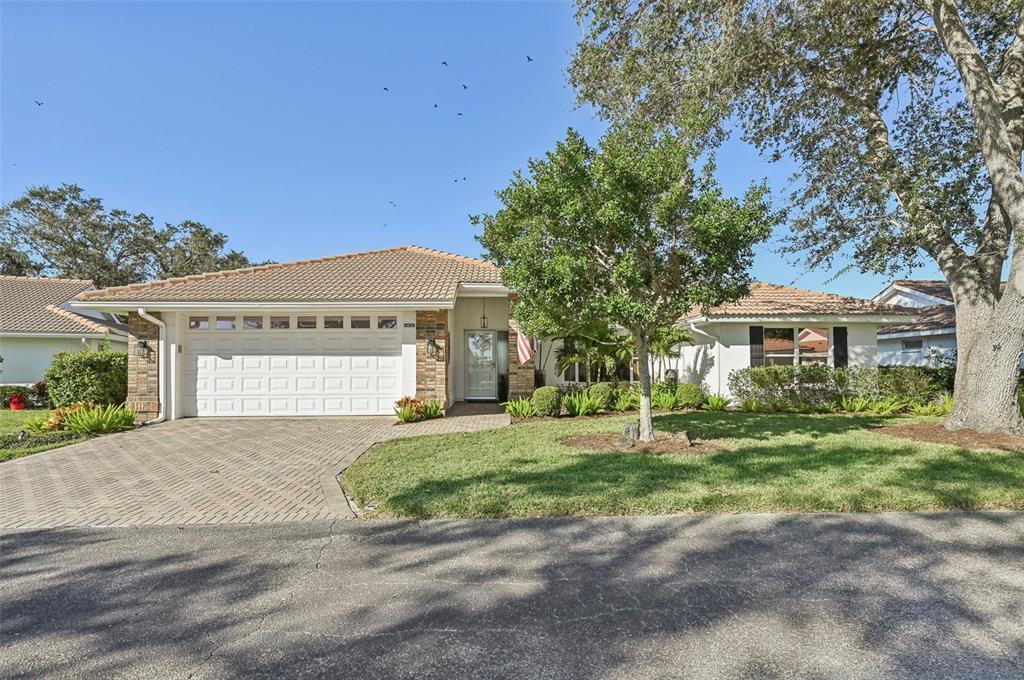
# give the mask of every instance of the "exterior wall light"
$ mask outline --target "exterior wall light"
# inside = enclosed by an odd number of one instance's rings
[[[149,348],[148,341],[144,339],[140,339],[137,343],[137,356],[141,358],[145,358],[149,353]]]

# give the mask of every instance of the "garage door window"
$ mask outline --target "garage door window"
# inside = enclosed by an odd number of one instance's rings
[[[397,317],[393,316],[377,316],[377,325],[378,329],[393,329],[397,328]]]
[[[218,316],[216,320],[216,330],[235,330],[236,326],[236,317],[224,317]]]
[[[340,316],[324,316],[324,329],[344,329],[344,317]]]
[[[352,316],[351,319],[351,328],[356,329],[370,329],[370,316]]]
[[[272,316],[270,319],[270,328],[274,330],[290,329],[290,317],[286,316]]]
[[[263,316],[246,316],[243,320],[243,330],[261,330],[263,327]]]
[[[299,316],[297,319],[297,329],[317,329],[317,316]]]
[[[209,327],[209,317],[190,316],[189,321],[189,330],[207,330]]]

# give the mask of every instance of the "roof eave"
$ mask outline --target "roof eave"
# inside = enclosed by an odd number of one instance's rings
[[[703,322],[738,323],[778,322],[798,323],[802,322],[813,323],[885,323],[892,324],[910,322],[919,317],[917,315],[865,314],[818,314],[740,315],[726,315],[710,314],[693,320]]]
[[[254,309],[279,310],[360,309],[377,309],[381,308],[400,309],[454,309],[455,299],[436,299],[438,300],[362,301],[177,301],[74,300],[70,303],[73,307],[101,311],[120,312],[136,310],[141,307],[151,311],[164,311],[223,309],[235,309],[239,310]]]

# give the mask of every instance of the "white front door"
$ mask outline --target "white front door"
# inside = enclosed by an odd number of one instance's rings
[[[497,399],[497,336],[495,331],[466,331],[466,367],[467,373],[465,399],[470,400],[492,400]]]

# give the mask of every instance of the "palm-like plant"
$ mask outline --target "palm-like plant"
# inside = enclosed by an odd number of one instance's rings
[[[658,362],[656,375],[664,376],[666,364],[669,360],[679,358],[681,354],[679,345],[693,341],[693,333],[688,329],[681,326],[674,326],[653,336],[650,343],[650,356]]]
[[[629,362],[632,358],[632,338],[609,328],[597,328],[584,331],[563,337],[563,344],[556,354],[557,368],[560,374],[577,362],[586,368],[588,376],[592,381],[598,378],[609,378],[613,376],[618,365]]]

